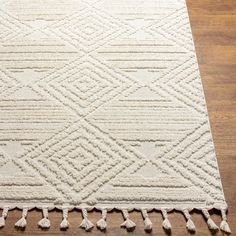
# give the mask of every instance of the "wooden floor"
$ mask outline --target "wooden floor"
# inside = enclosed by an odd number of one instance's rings
[[[229,206],[229,212],[228,216],[230,225],[233,232],[232,235],[236,235],[236,0],[186,0],[188,7],[201,74],[209,112],[210,119],[222,181],[226,199]],[[10,212],[7,219],[5,227],[0,230],[0,235],[8,236],[21,235],[33,236],[62,235],[92,235],[108,235],[112,236],[135,235],[139,236],[146,235],[166,235],[161,226],[162,220],[161,215],[155,211],[149,215],[153,223],[153,228],[152,233],[145,233],[143,229],[143,221],[140,213],[136,212],[131,213],[131,217],[137,224],[136,230],[128,233],[125,229],[121,229],[119,226],[123,219],[119,211],[108,215],[108,228],[106,232],[101,232],[95,228],[91,232],[87,233],[78,227],[81,221],[81,213],[74,211],[69,214],[70,228],[66,231],[60,231],[59,226],[61,219],[61,213],[56,211],[48,213],[51,220],[51,228],[45,232],[37,228],[37,223],[41,217],[41,212],[33,211],[28,214],[28,224],[24,231],[18,230],[14,228],[14,223],[19,219],[21,212],[16,210]],[[185,236],[190,234],[186,231],[184,218],[180,213],[174,212],[169,218],[173,227],[171,235]],[[201,214],[194,212],[193,217],[197,230],[196,235],[202,236],[211,235]],[[100,212],[94,212],[89,214],[90,221],[96,222],[100,216]],[[220,221],[220,217],[217,212],[211,212],[215,214],[212,217],[219,226]],[[219,231],[216,235],[223,235]]]

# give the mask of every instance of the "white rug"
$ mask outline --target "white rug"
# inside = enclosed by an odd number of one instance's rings
[[[0,206],[3,210],[0,226],[4,226],[8,210],[17,208],[23,209],[21,218],[15,225],[19,227],[26,227],[27,211],[36,207],[43,210],[43,218],[38,224],[43,228],[49,228],[48,210],[56,208],[63,210],[63,219],[60,228],[68,228],[68,211],[76,208],[81,209],[84,219],[80,226],[88,230],[93,227],[87,211],[95,208],[102,211],[102,217],[96,225],[102,229],[106,228],[107,211],[115,208],[121,210],[125,220],[122,226],[129,228],[135,227],[135,223],[129,218],[128,212],[134,208],[141,211],[144,221],[144,229],[151,229],[152,225],[147,212],[155,208],[163,214],[163,226],[166,230],[171,228],[167,213],[173,209],[182,211],[186,219],[188,230],[195,231],[194,221],[189,213],[193,209],[202,210],[210,229],[218,228],[209,215],[208,210],[214,208],[221,211],[223,219],[220,228],[226,232],[230,231],[226,219],[226,205],[220,178],[209,125],[207,111],[198,68],[186,6],[184,0],[20,0],[1,1],[0,8],[0,179]]]

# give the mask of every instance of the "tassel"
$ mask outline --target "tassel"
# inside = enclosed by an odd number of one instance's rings
[[[96,225],[97,225],[97,227],[101,230],[105,230],[107,226],[106,220],[107,214],[107,210],[106,209],[102,209],[102,218],[98,221]]]
[[[193,232],[197,231],[196,230],[195,226],[191,218],[191,215],[190,215],[188,210],[186,209],[183,210],[184,215],[187,220],[186,227],[188,230],[188,231]]]
[[[206,209],[202,209],[203,214],[207,221],[208,226],[210,230],[216,231],[220,229],[218,227],[211,218],[209,213]]]
[[[171,225],[169,220],[168,217],[167,211],[165,209],[161,209],[162,215],[164,219],[162,225],[165,230],[170,231],[171,229]]]
[[[220,225],[220,229],[226,233],[230,234],[231,232],[230,228],[227,222],[226,211],[227,210],[221,209],[222,221]]]
[[[145,209],[141,209],[141,212],[144,219],[144,230],[148,231],[152,230],[152,223],[148,216],[147,210]]]
[[[63,219],[60,225],[60,229],[65,229],[69,228],[68,215],[68,208],[63,208],[62,212],[63,210]]]
[[[82,208],[82,213],[83,217],[82,224],[81,222],[80,227],[86,229],[84,230],[88,231],[94,227],[93,223],[92,222],[88,220],[87,210],[84,208]]]
[[[219,229],[217,225],[215,223],[210,217],[207,221],[208,226],[210,230],[214,230],[217,231]]]
[[[231,231],[227,222],[228,221],[223,220],[220,225],[220,229],[225,232],[229,234],[231,233]]]
[[[192,220],[190,219],[189,218],[186,224],[187,229],[190,231],[195,232],[196,230],[195,226]]]
[[[0,218],[0,228],[5,226],[5,220],[7,216],[9,208],[10,207],[4,207],[2,211],[2,216]]]
[[[121,225],[121,227],[126,227],[127,229],[131,229],[135,228],[136,224],[132,221],[129,219],[129,215],[127,210],[125,209],[122,210],[123,216],[125,220]]]
[[[43,218],[38,222],[38,226],[42,228],[43,229],[48,229],[50,226],[50,220],[48,218],[48,211],[47,207],[43,207],[42,210],[43,214]]]
[[[21,219],[18,220],[15,224],[15,226],[21,228],[25,228],[26,224],[27,226],[26,216],[27,218],[28,208],[24,207],[23,206],[22,215]]]

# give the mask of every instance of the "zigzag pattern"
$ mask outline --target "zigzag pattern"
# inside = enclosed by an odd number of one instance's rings
[[[0,160],[0,200],[3,205],[14,204],[24,205],[38,203],[52,206],[65,204],[73,206],[139,207],[144,205],[147,209],[157,207],[173,208],[194,207],[200,208],[211,207],[216,205],[225,206],[225,202],[208,121],[207,112],[199,74],[187,11],[183,0],[155,0],[141,1],[73,0],[63,1],[55,0],[47,1],[47,8],[43,7],[42,1],[25,0],[25,6],[15,0],[2,4],[0,11]],[[87,212],[83,211],[84,221],[87,221]],[[127,212],[123,212],[127,220]]]

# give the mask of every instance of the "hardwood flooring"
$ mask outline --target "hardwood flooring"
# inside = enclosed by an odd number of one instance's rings
[[[206,98],[214,141],[225,195],[229,208],[228,220],[232,231],[232,235],[236,235],[236,0],[187,0],[188,7],[193,34]],[[133,220],[137,223],[137,227],[132,233],[118,227],[123,221],[121,213],[117,212],[108,215],[108,228],[106,232],[101,232],[95,228],[88,233],[78,227],[81,221],[81,214],[75,211],[69,214],[70,228],[66,231],[60,231],[59,226],[61,219],[61,213],[56,211],[50,212],[51,227],[48,231],[43,231],[37,227],[37,223],[41,218],[41,212],[35,210],[29,213],[27,228],[23,231],[14,228],[14,224],[19,218],[22,212],[15,210],[9,213],[5,227],[0,230],[0,235],[9,236],[21,235],[30,236],[41,236],[54,235],[58,236],[75,235],[98,236],[102,235],[117,236],[133,235],[137,236],[148,235],[166,235],[161,225],[162,221],[161,214],[154,212],[149,214],[153,224],[153,228],[152,232],[148,234],[143,231],[143,221],[140,212],[134,212],[130,214]],[[185,220],[181,213],[174,212],[169,217],[173,227],[171,235],[181,236],[190,235],[185,228]],[[202,236],[212,235],[211,234],[203,217],[199,212],[194,212],[193,217],[197,230],[195,235]],[[100,217],[100,212],[94,212],[89,214],[90,221],[96,222]],[[221,218],[217,212],[211,212],[214,213],[212,217],[219,226]],[[214,235],[222,235],[221,231]]]

